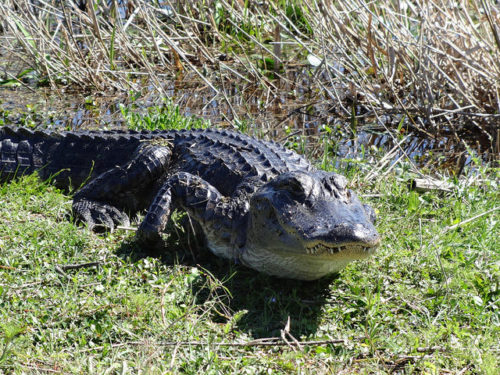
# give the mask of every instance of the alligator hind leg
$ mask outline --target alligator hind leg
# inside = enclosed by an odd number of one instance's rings
[[[174,207],[178,207],[183,209],[188,212],[191,217],[199,223],[205,223],[214,220],[217,215],[218,207],[224,198],[218,190],[210,184],[201,178],[185,172],[180,172],[171,176],[158,192],[145,217],[137,232],[137,238],[140,243],[149,247],[153,252],[162,243],[160,233],[164,230],[172,212]]]
[[[168,147],[146,144],[139,147],[133,156],[132,160],[120,166],[115,167],[103,173],[91,181],[75,194],[73,204],[73,212],[75,219],[86,222],[90,229],[94,230],[102,228],[113,230],[118,224],[129,225],[129,219],[126,213],[134,213],[147,207],[151,192],[156,182],[162,178],[168,169],[171,155],[171,151]]]

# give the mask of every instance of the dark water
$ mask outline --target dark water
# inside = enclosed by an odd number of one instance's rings
[[[465,143],[486,162],[497,159],[491,145],[481,139],[480,134],[469,133],[468,139],[462,138],[458,141],[444,134],[428,135],[404,130],[396,131],[394,123],[398,123],[400,117],[394,116],[393,120],[370,118],[366,119],[354,129],[349,119],[336,115],[327,101],[309,104],[306,92],[301,98],[284,95],[266,103],[260,95],[245,96],[246,91],[250,91],[250,87],[235,87],[223,97],[214,95],[213,91],[194,83],[171,82],[165,85],[166,96],[179,106],[181,113],[210,120],[214,126],[242,129],[255,134],[275,139],[317,158],[321,157],[326,147],[337,157],[356,160],[393,152],[391,159],[395,162],[405,155],[417,166],[433,169],[443,169],[456,173],[470,162],[470,156],[465,151]],[[32,90],[20,87],[13,89],[0,87],[0,117],[7,123],[65,129],[113,128],[125,126],[119,105],[132,105],[131,99],[124,96],[86,96],[82,93],[67,91],[56,92],[42,88]],[[148,107],[162,102],[158,98],[145,95],[132,102],[138,112],[144,112]]]

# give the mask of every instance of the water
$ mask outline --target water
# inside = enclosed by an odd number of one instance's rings
[[[414,165],[431,170],[445,170],[457,174],[472,160],[465,151],[464,143],[485,161],[498,160],[498,153],[493,152],[494,143],[480,132],[472,130],[458,138],[448,129],[444,128],[441,133],[431,133],[412,128],[407,123],[397,132],[401,115],[387,115],[377,118],[360,106],[355,106],[358,120],[357,125],[353,124],[341,105],[319,93],[310,91],[309,77],[307,71],[289,71],[284,79],[272,81],[273,90],[253,83],[228,81],[224,83],[225,92],[219,95],[194,76],[187,74],[176,80],[165,80],[162,89],[166,97],[179,106],[181,113],[210,120],[216,126],[245,130],[252,134],[277,140],[314,158],[321,159],[326,146],[338,160],[378,157],[390,151],[399,143],[401,147],[391,157],[393,163],[405,155]],[[119,105],[134,105],[137,111],[144,111],[151,106],[161,104],[163,99],[144,82],[144,91],[132,99],[129,95],[87,95],[78,91],[64,90],[56,91],[45,88],[37,88],[26,78],[27,85],[14,88],[0,87],[0,120],[19,125],[33,125],[58,129],[80,129],[113,128],[125,126]]]

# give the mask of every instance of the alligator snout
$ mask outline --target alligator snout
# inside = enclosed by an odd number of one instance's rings
[[[353,245],[370,248],[379,246],[381,240],[378,233],[371,223],[366,223],[362,224],[358,223],[342,223],[331,226],[326,226],[322,228],[315,228],[310,237],[310,240],[316,242],[326,244],[336,244],[336,246],[340,246]]]
[[[380,237],[378,233],[375,229],[370,223],[366,223],[369,225],[359,224],[349,224],[344,229],[342,224],[340,227],[342,228],[335,228],[341,231],[348,239],[352,239],[352,241],[357,243],[366,247],[377,247],[380,243]]]

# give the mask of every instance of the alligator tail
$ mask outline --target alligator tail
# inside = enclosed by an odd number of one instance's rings
[[[51,138],[48,132],[39,131],[35,131],[25,128],[0,127],[0,181],[4,182],[25,174],[31,174],[36,170],[42,168],[44,161],[44,156],[36,150],[35,145],[43,143],[46,147],[53,143],[55,139]]]
[[[52,179],[57,187],[64,189],[73,188],[78,188],[88,180],[116,165],[121,165],[133,152],[140,142],[141,136],[134,132],[118,131],[109,131],[99,132],[93,131],[63,132],[59,133],[46,130],[33,130],[25,128],[6,127],[0,127],[0,181],[7,181],[17,177],[37,171],[42,180]]]

